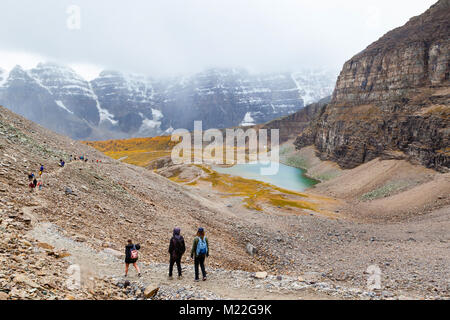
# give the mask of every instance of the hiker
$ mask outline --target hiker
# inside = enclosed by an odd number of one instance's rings
[[[191,258],[194,258],[195,270],[195,281],[199,281],[199,265],[202,272],[203,277],[203,281],[207,280],[206,276],[205,265],[204,265],[206,257],[209,257],[209,247],[208,240],[206,236],[203,228],[199,228],[197,234],[197,235],[194,239],[192,248],[191,253]]]
[[[35,186],[32,180],[29,185],[30,190],[31,194],[34,190]]]
[[[186,250],[185,245],[184,238],[180,235],[181,229],[177,227],[173,231],[173,235],[170,241],[169,249],[168,251],[170,255],[169,275],[169,279],[172,279],[173,269],[174,264],[176,263],[178,272],[178,278],[181,279],[182,277],[181,259]]]
[[[70,155],[69,162],[72,162],[73,157],[74,156]]]
[[[65,166],[65,162],[61,159],[60,160],[60,167],[64,167]]]
[[[36,177],[35,179],[34,177],[33,181],[31,181],[29,185],[30,191],[32,193],[36,187],[38,182],[37,181]]]
[[[84,156],[80,156],[79,158],[82,162],[84,160]]]
[[[28,180],[31,182],[33,180],[34,176],[33,172],[32,174],[31,172],[28,176]]]
[[[42,181],[38,181],[37,186],[39,190],[42,190],[43,186],[43,182]]]
[[[134,266],[138,273],[138,277],[142,276],[141,275],[140,270],[137,264],[138,256],[138,250],[140,250],[140,245],[138,244],[133,244],[132,240],[128,240],[128,243],[125,248],[125,277],[127,277],[128,273],[129,265],[131,264]]]
[[[43,176],[42,175],[44,171],[44,167],[41,163],[40,167],[39,176]]]

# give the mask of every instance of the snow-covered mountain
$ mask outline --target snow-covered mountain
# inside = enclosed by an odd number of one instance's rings
[[[41,63],[36,68],[25,70],[18,66],[9,72],[0,69],[0,104],[44,126],[77,139],[100,139],[158,135],[170,133],[174,129],[180,128],[193,129],[194,120],[203,120],[203,129],[231,127],[241,125],[246,126],[266,122],[296,112],[307,104],[314,102],[332,93],[336,78],[333,73],[321,71],[306,71],[294,73],[264,74],[252,74],[242,69],[209,69],[203,72],[188,76],[159,79],[136,75],[126,75],[116,71],[103,71],[94,81],[86,81],[73,70],[67,67],[51,63]]]

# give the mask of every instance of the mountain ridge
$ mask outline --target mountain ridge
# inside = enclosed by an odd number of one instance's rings
[[[189,76],[155,79],[143,75],[124,74],[118,71],[104,70],[93,81],[86,81],[69,67],[53,63],[40,63],[34,68],[26,71],[18,65],[9,72],[0,71],[0,103],[14,111],[53,130],[76,139],[97,140],[153,136],[169,134],[175,129],[181,128],[192,129],[194,120],[202,120],[205,128],[224,128],[241,124],[252,125],[265,122],[294,112],[302,108],[306,102],[313,101],[331,93],[335,78],[330,72],[320,71],[305,71],[298,73],[252,74],[243,69],[222,69],[214,68]],[[36,114],[36,109],[46,113],[68,113],[61,116],[63,126]],[[35,106],[31,106],[30,101],[39,101]],[[32,91],[25,88],[34,87]]]

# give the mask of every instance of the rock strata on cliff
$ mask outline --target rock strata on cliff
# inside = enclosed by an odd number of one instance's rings
[[[344,168],[352,168],[383,155],[399,151],[404,154],[404,158],[441,171],[448,171],[450,166],[450,124],[449,116],[450,84],[449,79],[450,59],[450,0],[441,0],[420,16],[412,18],[407,24],[390,32],[345,63],[337,82],[331,102],[315,120],[298,137],[295,142],[297,149],[314,144],[319,151],[320,158],[335,161]]]
[[[309,125],[320,113],[330,101],[331,95],[315,103],[309,105],[297,112],[293,114],[280,119],[276,119],[261,126],[257,126],[256,128],[271,130],[272,129],[279,129],[279,133],[280,143],[282,143],[295,138],[299,133],[306,129]]]

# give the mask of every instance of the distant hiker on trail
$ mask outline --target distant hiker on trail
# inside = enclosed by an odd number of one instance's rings
[[[84,160],[84,156],[80,156],[79,158],[82,162]]]
[[[133,244],[132,240],[128,240],[128,243],[125,248],[125,277],[127,277],[128,273],[129,265],[132,264],[135,268],[137,270],[139,278],[141,275],[140,270],[137,264],[138,256],[138,250],[140,250],[140,245],[138,244]]]
[[[29,185],[30,192],[32,193],[34,190],[35,186],[32,180]]]
[[[42,175],[44,171],[44,167],[41,163],[40,167],[39,176],[43,176]]]
[[[31,182],[34,178],[34,174],[32,173],[31,172],[28,176],[28,180]]]
[[[42,181],[38,181],[37,186],[39,190],[42,190],[43,186],[43,182]]]
[[[203,281],[207,280],[206,276],[205,265],[204,265],[206,257],[209,257],[209,247],[208,240],[206,236],[203,228],[199,228],[197,234],[197,235],[194,239],[192,248],[191,253],[191,258],[194,258],[195,270],[195,281],[199,281],[199,265],[202,272],[203,277]]]
[[[173,267],[176,262],[177,267],[178,275],[179,280],[182,276],[181,259],[186,250],[185,245],[184,238],[180,235],[181,229],[179,228],[174,228],[172,237],[170,241],[169,249],[168,251],[170,255],[169,275],[169,279],[172,279],[173,271]]]
[[[72,154],[71,156],[70,154],[69,162],[72,162],[73,158]]]
[[[65,162],[61,159],[60,160],[60,165],[59,163],[60,167],[64,167],[65,166]]]
[[[38,183],[36,178],[34,178],[32,182],[31,181],[29,185],[30,191],[31,192],[33,192],[37,185],[37,183]]]

